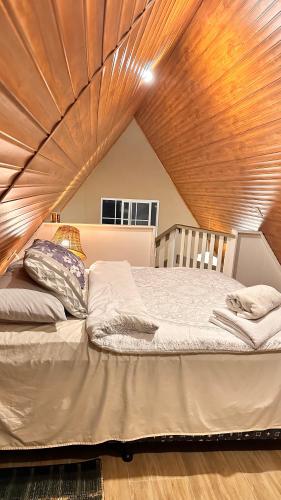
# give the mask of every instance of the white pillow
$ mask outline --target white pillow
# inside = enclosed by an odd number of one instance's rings
[[[66,319],[65,311],[63,306],[57,298],[47,291],[39,286],[31,279],[23,268],[19,267],[13,271],[8,272],[0,277],[0,321],[19,323],[25,322],[32,323],[52,323]]]

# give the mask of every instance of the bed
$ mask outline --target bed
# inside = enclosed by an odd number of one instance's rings
[[[132,272],[142,299],[151,315],[172,323],[174,319],[188,325],[193,334],[190,350],[181,351],[178,347],[160,352],[151,347],[155,340],[149,340],[150,348],[144,347],[142,352],[125,353],[112,351],[109,346],[102,348],[89,342],[84,320],[70,319],[51,325],[33,325],[1,324],[0,330],[0,450],[43,448],[80,444],[89,445],[115,441],[126,442],[149,438],[166,440],[176,436],[180,439],[214,439],[218,436],[265,436],[280,440],[281,418],[281,332],[276,334],[258,353],[237,338],[207,321],[212,309],[224,300],[225,294],[240,287],[239,283],[221,273],[196,269],[176,268],[172,269],[136,268]],[[214,332],[221,341],[213,343]],[[162,344],[159,336],[155,344]],[[198,326],[202,334],[198,338]]]

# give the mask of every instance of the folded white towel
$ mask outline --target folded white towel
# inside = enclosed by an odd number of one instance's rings
[[[226,298],[226,304],[229,309],[237,313],[237,316],[246,319],[259,319],[277,307],[281,305],[281,294],[275,288],[265,285],[257,285],[250,287],[246,287],[228,294]]]
[[[213,311],[213,315],[211,316],[209,321],[230,332],[255,349],[257,349],[262,346],[265,342],[281,330],[281,307],[274,309],[262,318],[254,320],[250,320],[243,318],[230,310],[226,306]]]
[[[139,293],[131,272],[131,267],[129,263],[125,261],[115,262],[110,262],[98,261],[90,268],[89,275],[88,316],[86,322],[86,330],[91,340],[114,334],[122,334],[126,335],[135,333],[154,334],[158,328],[158,324],[148,315]]]

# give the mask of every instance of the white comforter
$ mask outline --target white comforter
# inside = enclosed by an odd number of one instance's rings
[[[158,328],[158,324],[151,319],[148,315],[133,278],[130,264],[125,261],[113,262],[99,261],[94,264],[90,270],[89,277],[88,308],[88,317],[86,321],[86,327],[90,340],[97,338],[102,338],[108,335],[125,335],[129,332],[138,332],[147,335],[153,335]]]
[[[217,353],[249,353],[255,349],[228,331],[210,323],[209,318],[214,308],[223,307],[226,294],[241,288],[241,284],[232,279],[214,271],[181,268],[159,269],[152,268],[136,269],[132,268],[132,274],[140,296],[146,308],[147,314],[160,326],[153,336],[146,333],[131,332],[101,336],[95,334],[94,327],[88,332],[91,341],[100,347],[114,352],[139,354],[150,353],[164,353],[168,354],[183,353],[198,353],[202,352]],[[281,351],[281,331],[263,344],[259,351]],[[93,292],[94,282],[94,270],[90,270],[89,293]],[[91,325],[91,312],[87,323]],[[105,294],[104,301],[108,300]]]

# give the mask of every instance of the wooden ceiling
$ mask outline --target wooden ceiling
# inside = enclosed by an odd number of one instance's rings
[[[232,228],[255,230],[261,228],[276,254],[281,262],[281,0],[207,0],[202,3],[171,56],[158,75],[158,82],[148,94],[137,114],[137,120],[175,184],[196,218],[200,226],[229,232]]]
[[[142,80],[142,73],[151,66],[155,67],[172,48],[200,4],[200,0],[2,0],[0,5],[0,270],[4,268],[11,257],[29,238],[54,207],[63,206],[118,137],[131,120],[143,96],[145,86]]]
[[[279,259],[281,260],[281,61],[281,0],[1,0],[0,5],[0,270],[4,269],[14,252],[24,244],[54,207],[62,208],[123,131],[136,112],[138,121],[181,194],[201,226],[224,231],[233,229],[262,229]],[[142,73],[151,66],[156,69],[157,82],[142,101],[147,88],[142,80]],[[162,59],[162,63],[157,75],[157,65]]]

